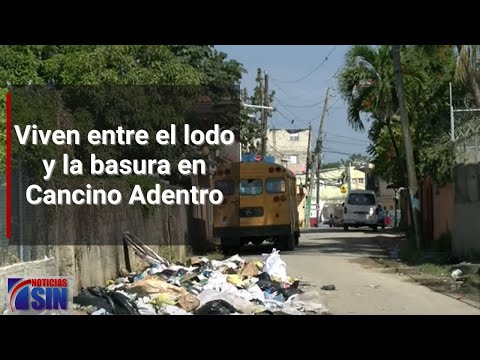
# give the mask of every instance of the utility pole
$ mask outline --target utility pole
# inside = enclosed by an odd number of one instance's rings
[[[316,214],[317,222],[317,226],[319,226],[321,217],[320,210],[320,173],[322,157],[323,143],[323,128],[324,122],[328,109],[327,110],[328,100],[329,88],[327,88],[323,110],[320,123],[319,132],[317,139],[316,147],[315,151],[316,155],[315,167],[316,171],[316,197],[317,209]]]
[[[351,172],[351,164],[349,161],[347,165],[348,166],[346,170],[347,170],[347,177],[348,191],[351,191],[352,189]]]
[[[305,209],[305,220],[304,227],[309,229],[310,225],[311,200],[311,191],[310,191],[312,184],[309,177],[310,173],[309,169],[311,165],[311,137],[312,127],[310,122],[309,124],[308,142],[307,155],[306,173],[305,180],[305,185],[309,190],[307,194],[306,204]]]
[[[401,65],[400,45],[392,45],[392,50],[394,70],[397,96],[399,104],[403,137],[405,149],[410,199],[411,209],[416,238],[417,251],[421,249],[421,238],[420,225],[418,216],[419,210],[419,205],[417,182],[413,149],[410,135],[409,118],[403,86],[403,75]]]
[[[266,154],[267,137],[268,119],[268,113],[266,109],[262,108],[261,114],[262,124],[262,137],[261,152],[262,160],[263,162]],[[264,87],[261,85],[262,104],[263,107],[269,107],[269,92],[268,82],[269,78],[267,73],[265,71],[264,78]],[[258,75],[261,76],[261,71]]]
[[[305,177],[307,187],[310,183],[309,174],[309,169],[311,165],[311,158],[310,160],[311,152],[311,135],[312,127],[310,122],[309,124],[309,126],[308,131],[309,129],[308,138],[307,159],[306,168],[306,177]]]

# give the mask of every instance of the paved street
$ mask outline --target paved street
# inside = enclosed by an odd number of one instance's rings
[[[383,250],[376,244],[375,237],[389,235],[368,231],[357,230],[346,232],[340,229],[327,229],[318,230],[312,233],[303,233],[301,238],[299,247],[293,252],[281,254],[286,263],[289,275],[301,277],[304,282],[312,284],[308,293],[318,294],[319,300],[334,314],[397,314],[401,315],[434,314],[452,315],[469,314],[480,314],[480,310],[445,295],[433,291],[426,287],[416,284],[406,276],[390,273],[376,265],[375,261],[369,258],[373,256],[384,256]],[[322,285],[335,284],[336,291],[325,291],[320,289]],[[269,251],[272,247],[263,247],[261,251]],[[245,253],[250,253],[250,249],[246,249]]]

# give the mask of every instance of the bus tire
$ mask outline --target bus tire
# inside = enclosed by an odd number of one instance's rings
[[[230,256],[234,255],[239,253],[240,247],[232,246],[221,246],[221,251],[223,255]]]
[[[292,233],[288,235],[281,238],[281,246],[284,251],[291,251],[295,250],[295,235]]]
[[[221,249],[224,254],[227,255],[238,253],[241,246],[240,240],[239,239],[229,238],[221,238]]]

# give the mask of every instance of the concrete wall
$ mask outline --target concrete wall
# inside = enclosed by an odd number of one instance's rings
[[[441,188],[434,184],[433,205],[433,237],[435,241],[444,234],[448,233],[453,231],[454,213],[454,193],[452,184],[447,184]]]
[[[169,206],[163,205],[151,207],[152,213],[145,214],[142,208],[125,205],[114,207],[60,207],[56,216],[58,236],[62,237],[61,241],[70,244],[81,244],[73,247],[64,246],[58,255],[59,269],[63,274],[70,274],[74,269],[75,281],[75,292],[84,287],[95,285],[102,285],[109,279],[117,279],[119,267],[125,267],[123,246],[121,241],[124,232],[128,231],[135,235],[143,242],[162,255],[168,258],[181,258],[185,256],[186,248],[189,243],[188,234],[187,206]],[[139,269],[144,265],[133,253],[130,257],[133,269]],[[57,238],[56,244],[61,240]]]
[[[478,256],[480,252],[480,164],[470,164],[468,165],[462,165],[454,167],[455,191],[454,222],[455,225],[453,234],[452,247],[454,252],[463,256]]]
[[[49,254],[53,259],[45,265],[48,269],[35,262],[25,262],[13,265],[13,270],[8,267],[0,268],[1,281],[5,281],[6,275],[13,274],[11,271],[22,271],[26,274],[45,275],[74,275],[74,291],[78,292],[82,287],[104,285],[107,280],[117,278],[119,269],[125,266],[125,258],[122,243],[123,232],[129,231],[155,251],[169,260],[183,260],[190,245],[189,231],[198,234],[199,230],[192,227],[188,212],[188,207],[184,205],[161,205],[149,208],[148,215],[141,206],[131,206],[124,204],[117,206],[86,206],[82,207],[70,206],[60,206],[49,209],[49,216],[45,216],[41,219],[36,219],[37,227],[50,229],[46,233],[45,243],[51,244]],[[133,254],[129,253],[133,271],[143,269],[146,264]],[[2,292],[6,286],[1,286]]]
[[[18,276],[22,277],[29,276],[53,276],[57,275],[57,269],[55,259],[51,258],[35,261],[15,264],[8,266],[0,268],[0,314],[2,314],[5,309],[6,303],[6,297],[7,283],[6,281],[8,277]]]

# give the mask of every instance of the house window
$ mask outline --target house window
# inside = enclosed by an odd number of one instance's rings
[[[292,164],[297,164],[298,158],[297,160],[297,155],[292,155],[291,157],[290,155],[289,163]]]
[[[289,140],[292,141],[299,141],[299,134],[297,133],[293,134],[290,134],[289,136]]]
[[[363,178],[359,178],[358,181],[359,184],[363,184],[364,183],[364,179]]]

